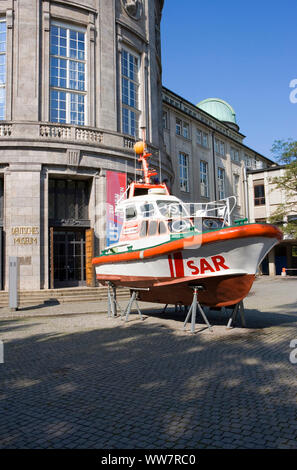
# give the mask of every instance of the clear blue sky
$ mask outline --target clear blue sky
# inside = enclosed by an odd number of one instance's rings
[[[246,135],[245,143],[262,154],[271,157],[270,149],[275,139],[286,139],[290,137],[297,140],[297,105],[290,102],[289,97],[292,90],[288,85],[297,75],[297,0],[240,0],[165,0],[161,27],[162,43],[163,85],[195,104],[205,98],[218,97],[227,101],[234,107],[241,132]]]

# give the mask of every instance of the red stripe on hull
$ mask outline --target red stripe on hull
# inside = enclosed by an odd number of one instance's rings
[[[172,256],[174,256],[175,267],[176,273],[176,277],[184,277],[184,271],[183,258],[181,253],[176,253]]]
[[[174,271],[173,267],[172,256],[170,255],[168,255],[169,266],[170,270],[170,274],[173,279],[174,276]]]

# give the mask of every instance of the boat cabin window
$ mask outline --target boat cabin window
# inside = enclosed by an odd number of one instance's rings
[[[192,225],[190,221],[186,219],[176,219],[178,220],[173,220],[168,223],[168,225],[170,232],[175,233],[187,232],[188,231],[191,229]]]
[[[149,223],[146,219],[145,221],[142,221],[140,231],[140,236],[141,238],[146,237]]]
[[[143,218],[148,218],[153,217],[155,212],[153,204],[147,203],[146,203],[140,206],[140,208],[141,214]]]
[[[137,213],[136,208],[135,206],[130,206],[125,209],[125,220],[131,220],[136,218],[137,217]]]
[[[133,196],[140,196],[147,195],[148,193],[148,188],[139,188],[135,187],[134,189],[134,193]]]
[[[167,232],[167,228],[165,222],[161,221],[160,220],[159,227],[159,233],[160,235],[168,233]]]
[[[151,220],[153,221],[150,221],[149,225],[148,236],[153,236],[157,234],[158,222],[155,220]]]
[[[203,218],[202,225],[203,230],[215,230],[223,227],[223,220],[219,219],[211,218]]]
[[[158,200],[157,203],[158,208],[162,216],[167,217],[165,218],[170,218],[181,217],[179,216],[185,217],[188,215],[182,204],[179,203],[174,201],[162,200]]]

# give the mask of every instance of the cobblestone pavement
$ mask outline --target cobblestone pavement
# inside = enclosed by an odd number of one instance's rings
[[[224,313],[209,312],[209,317],[215,329],[213,333],[202,328],[202,323],[198,323],[196,335],[181,331],[184,315],[170,311],[162,316],[155,310],[146,310],[143,323],[133,314],[128,324],[97,313],[72,315],[7,319],[0,319],[0,337],[5,347],[5,363],[0,364],[1,381],[0,390],[0,448],[167,448],[171,449],[230,448],[297,448],[297,405],[296,401],[297,367],[289,361],[291,339],[297,338],[297,279],[262,279],[256,281],[253,290],[245,302],[247,328],[226,329],[227,318]]]

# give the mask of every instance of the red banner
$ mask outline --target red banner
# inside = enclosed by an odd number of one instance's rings
[[[115,208],[119,200],[122,196],[126,190],[126,174],[124,173],[112,171],[106,171],[106,187],[107,217],[106,246],[116,243],[119,239],[123,221],[121,217],[115,214]]]

